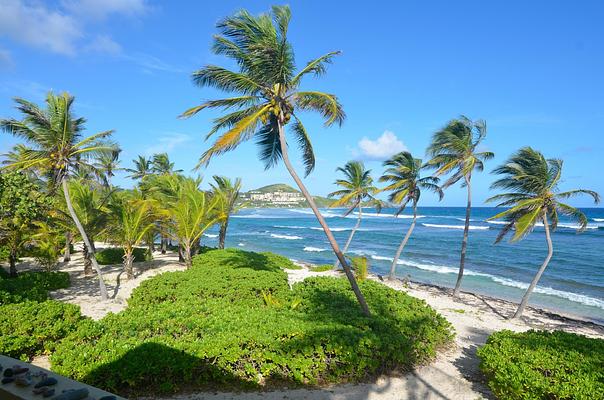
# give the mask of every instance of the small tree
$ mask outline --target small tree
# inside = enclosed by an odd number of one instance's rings
[[[43,194],[39,187],[31,182],[22,172],[1,172],[0,177],[0,244],[8,248],[9,274],[13,277],[17,276],[16,263],[25,245],[30,243],[35,226],[35,222],[43,220],[50,205],[49,198]]]
[[[492,184],[490,188],[497,188],[511,191],[488,198],[486,202],[498,202],[497,207],[509,207],[508,209],[490,218],[490,220],[499,219],[504,219],[507,223],[497,237],[496,243],[500,242],[511,230],[515,231],[511,242],[520,240],[530,233],[537,223],[541,222],[544,227],[548,251],[546,258],[527,289],[513,318],[521,317],[532,293],[553,256],[553,246],[550,232],[556,229],[558,222],[559,214],[565,215],[579,222],[579,232],[584,230],[587,226],[587,218],[580,210],[560,201],[562,200],[584,194],[591,196],[596,204],[601,200],[599,194],[593,191],[581,189],[559,192],[558,187],[562,172],[563,161],[558,159],[547,159],[539,152],[529,147],[524,147],[492,172],[504,176]]]
[[[218,203],[222,217],[220,224],[218,247],[223,250],[225,246],[226,235],[229,222],[230,216],[241,209],[241,205],[237,205],[237,201],[239,197],[241,188],[241,179],[238,178],[233,181],[226,177],[220,176],[212,176],[216,184],[211,184],[213,191],[213,195],[221,197],[220,203]]]
[[[151,201],[142,199],[140,192],[136,190],[131,193],[125,192],[120,192],[114,196],[109,206],[111,212],[111,216],[109,222],[109,231],[112,242],[121,247],[124,251],[124,260],[123,262],[124,270],[128,279],[134,279],[133,265],[134,255],[133,257],[134,248],[140,244],[146,236],[148,232],[154,228],[154,220],[155,214],[153,205]]]

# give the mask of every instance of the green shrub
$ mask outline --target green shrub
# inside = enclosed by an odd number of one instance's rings
[[[30,360],[33,356],[53,351],[57,343],[68,334],[75,331],[82,317],[78,306],[56,301],[51,300],[38,303],[29,301],[23,303],[2,305],[0,311],[0,354],[26,361]]]
[[[489,386],[497,397],[503,399],[604,399],[604,340],[591,338],[561,331],[550,332],[533,330],[521,333],[504,330],[491,335],[484,346],[476,352],[481,359],[480,367],[487,377]]]
[[[174,392],[183,387],[191,388],[226,384],[245,388],[265,384],[310,384],[359,380],[397,368],[409,369],[434,357],[439,346],[445,345],[452,337],[450,324],[424,302],[371,281],[360,283],[374,316],[370,319],[363,316],[346,280],[337,278],[312,278],[289,289],[286,273],[282,270],[284,258],[268,253],[261,254],[228,249],[210,251],[195,257],[193,267],[186,271],[163,274],[145,281],[133,293],[126,310],[118,314],[110,314],[98,322],[86,321],[59,345],[51,358],[53,369],[57,372],[100,387],[125,394]]]
[[[10,253],[9,249],[5,246],[1,246],[0,244],[0,262],[8,260],[9,255]]]
[[[310,269],[311,271],[316,272],[324,272],[329,271],[333,269],[333,265],[327,264],[323,264],[325,265],[321,265],[311,266]]]
[[[68,272],[45,272],[29,271],[20,273],[16,278],[0,278],[0,305],[28,301],[36,301],[40,302],[49,299],[48,291],[60,289],[69,287],[70,281]]]
[[[280,268],[292,270],[299,270],[303,267],[296,265],[293,261],[286,257],[281,255],[269,252],[263,252],[262,255],[266,257],[268,262],[278,265]]]
[[[100,265],[106,265],[123,264],[124,249],[115,247],[109,247],[111,248],[106,248],[96,253],[96,257],[97,261]],[[134,256],[134,262],[140,262],[145,261],[147,256],[145,248],[134,248],[133,254]]]
[[[351,266],[354,272],[356,279],[360,282],[366,280],[368,276],[369,263],[367,257],[351,257]]]

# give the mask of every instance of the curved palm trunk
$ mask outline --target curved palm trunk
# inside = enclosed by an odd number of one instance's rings
[[[352,272],[332,233],[318,209],[314,200],[292,166],[289,159],[287,145],[282,122],[280,120],[278,123],[280,146],[284,163],[288,171],[298,186],[300,190],[310,206],[319,223],[322,227],[333,250],[344,269],[346,276],[359,303],[363,313],[367,316],[371,316],[368,306]]]
[[[224,249],[225,247],[226,234],[228,226],[229,219],[228,218],[221,224],[219,234],[219,241],[218,248],[220,249]]]
[[[72,236],[71,232],[66,231],[68,232],[65,232],[65,244],[64,251],[63,262],[69,262],[71,259],[71,250],[70,252],[72,240]]]
[[[91,243],[72,205],[68,187],[67,181],[64,177],[61,183],[64,194],[69,212],[82,238],[87,249],[90,254],[90,261],[98,276],[99,282],[100,295],[102,300],[106,300],[108,297],[107,291],[102,275],[101,271],[94,254],[94,247],[92,247]]]
[[[18,258],[16,254],[12,251],[11,251],[8,258],[9,262],[9,276],[13,278],[17,277],[16,263]]]
[[[465,177],[467,189],[467,201],[465,221],[463,236],[460,259],[460,263],[458,275],[453,295],[454,297],[458,297],[460,292],[461,284],[464,272],[467,247],[469,232],[471,209],[471,174]]]
[[[345,245],[343,251],[343,255],[344,253],[345,255],[348,250],[350,244],[355,234],[361,223],[362,217],[362,208],[359,202],[358,210],[359,214],[358,215],[357,222],[353,228]],[[340,264],[339,260],[337,258],[332,268],[337,269]]]
[[[182,249],[181,254],[186,267],[188,270],[192,265],[192,257],[191,246],[187,243],[186,243],[182,245],[184,246],[179,246],[179,249]]]
[[[395,272],[397,263],[400,256],[410,237],[414,229],[416,223],[417,213],[417,206],[418,205],[414,204],[413,209],[413,217],[412,222],[403,240],[399,246],[393,259],[388,279],[393,280],[395,277]]]
[[[529,298],[549,263],[553,255],[553,246],[548,223],[547,217],[548,216],[544,215],[543,219],[545,231],[546,239],[548,247],[548,253],[542,265],[533,279],[527,290],[524,295],[519,306],[514,315],[513,318],[517,318],[521,317],[527,305]]]

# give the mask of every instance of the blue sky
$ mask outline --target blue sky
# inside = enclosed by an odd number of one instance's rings
[[[487,120],[488,132],[485,146],[497,154],[484,173],[474,176],[475,204],[480,205],[492,193],[487,189],[494,178],[488,172],[521,146],[530,145],[542,151],[546,156],[564,158],[565,166],[562,188],[590,188],[604,194],[602,173],[604,110],[604,23],[604,2],[524,1],[489,2],[481,1],[337,2],[308,0],[289,2],[294,14],[289,33],[299,65],[334,49],[343,52],[323,78],[306,81],[305,86],[338,94],[348,116],[343,127],[325,129],[315,115],[305,116],[316,149],[317,169],[305,182],[316,195],[334,190],[335,168],[354,158],[363,159],[376,176],[381,172],[381,159],[391,151],[405,147],[421,158],[433,132],[459,114]],[[190,73],[204,65],[225,63],[209,51],[217,20],[244,7],[254,13],[267,11],[274,2],[242,1],[65,0],[53,1],[0,0],[0,116],[16,116],[11,98],[17,96],[40,102],[47,90],[68,91],[76,96],[77,114],[87,117],[89,133],[115,128],[115,138],[122,147],[122,166],[129,168],[136,155],[166,150],[178,167],[189,171],[208,144],[203,139],[215,114],[205,112],[187,121],[175,118],[191,106],[221,94],[191,85]],[[246,189],[277,182],[292,182],[282,165],[265,172],[257,157],[257,148],[252,141],[229,154],[214,159],[203,175],[219,174],[242,177]],[[465,190],[458,188],[449,189],[441,205],[456,206],[465,204]],[[9,149],[16,141],[5,135],[0,136],[0,153]],[[131,187],[132,183],[121,175],[113,183]],[[426,195],[423,205],[438,205],[436,197]],[[588,199],[574,201],[577,206],[590,206]]]

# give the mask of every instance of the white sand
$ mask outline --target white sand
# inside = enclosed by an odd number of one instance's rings
[[[516,305],[507,301],[466,293],[456,300],[451,297],[451,290],[414,283],[406,285],[399,281],[381,281],[376,275],[370,278],[424,300],[452,323],[456,332],[455,343],[431,364],[403,376],[384,376],[371,383],[341,385],[316,389],[285,389],[256,393],[199,393],[169,397],[174,400],[221,399],[259,400],[306,399],[314,400],[325,399],[338,400],[342,399],[363,400],[426,399],[475,399],[492,397],[482,380],[478,367],[479,362],[475,353],[491,333],[503,329],[521,331],[532,329],[557,329],[604,338],[604,327],[529,307],[521,321],[512,321],[507,318],[513,314]],[[151,262],[135,263],[136,279],[126,281],[120,265],[102,267],[111,299],[104,302],[98,300],[98,282],[95,277],[84,277],[82,258],[80,252],[73,257],[72,261],[60,269],[70,272],[72,283],[70,288],[54,292],[50,295],[56,299],[80,305],[83,314],[98,320],[111,311],[116,313],[126,308],[126,301],[134,288],[144,280],[163,272],[185,270],[175,254],[154,254],[155,259]],[[305,266],[299,270],[287,270],[290,284],[301,281],[309,276],[322,275],[339,275],[334,271],[312,272]]]

